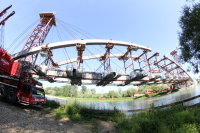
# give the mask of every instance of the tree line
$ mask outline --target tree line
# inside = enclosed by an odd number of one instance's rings
[[[148,91],[153,91],[169,87],[169,85],[145,85],[135,88],[128,88],[127,90],[123,90],[123,92],[121,88],[119,88],[116,90],[110,90],[109,92],[105,93],[97,93],[95,88],[89,89],[91,88],[87,88],[87,86],[81,86],[81,88],[79,91],[78,86],[74,85],[64,85],[66,86],[58,87],[49,87],[45,88],[45,93],[48,95],[58,96],[69,97],[87,98],[113,98],[128,97],[132,97],[136,94],[143,94]]]

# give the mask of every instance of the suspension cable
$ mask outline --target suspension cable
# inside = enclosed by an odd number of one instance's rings
[[[99,61],[98,59],[99,58],[94,55],[96,54],[93,54],[86,46],[86,51],[87,49],[90,54],[95,56],[96,58],[95,59]],[[101,63],[100,67],[101,67],[103,63]],[[96,71],[98,71],[100,69],[98,68]]]
[[[66,33],[72,37],[73,38],[78,39],[78,35],[76,33],[72,33],[74,32],[72,31],[67,28],[61,23],[60,24],[63,28],[61,29],[64,29]]]
[[[71,63],[70,63],[73,69],[73,67],[74,67],[72,62],[71,62],[71,58],[70,58],[68,53],[65,47],[64,50],[65,55],[68,55],[66,56],[70,61]],[[60,33],[56,27],[56,30],[58,34],[58,38],[62,41],[62,37],[61,37]]]
[[[116,47],[114,47],[115,49],[121,53],[123,53],[121,50]]]
[[[89,68],[89,65],[85,62],[87,61],[84,62],[89,69],[92,70],[90,66]]]
[[[65,47],[64,50],[65,56],[66,54],[68,59],[69,59],[71,63],[70,63],[73,69],[73,67],[74,67],[72,62],[71,61],[71,57],[70,59],[69,55]]]
[[[53,25],[52,30],[52,36],[50,42],[53,42],[53,39],[55,27]]]
[[[56,28],[58,38],[61,42],[63,40],[59,31],[58,32],[58,28]]]
[[[18,36],[14,39],[12,43],[8,46],[7,50],[10,50],[14,45],[14,43],[15,45],[17,41],[26,33],[31,29],[29,28],[32,28],[35,24],[36,23],[38,22],[38,19],[35,21],[29,26]],[[19,47],[18,44],[17,47]],[[25,37],[25,39],[26,39],[26,38]]]
[[[60,24],[67,33],[72,36],[72,37],[77,39],[78,38],[78,34],[82,35],[80,36],[86,36],[84,37],[90,38],[90,36],[95,36],[83,30],[76,26],[63,21],[57,18],[57,19],[60,23]],[[123,67],[121,67],[116,63],[111,60],[112,64],[113,63],[121,69]],[[65,48],[65,52],[71,63],[71,59],[70,59],[68,54],[66,50]],[[87,48],[86,49],[91,55],[95,55]],[[102,62],[98,69],[96,70],[98,70],[102,67],[103,63],[104,62]],[[98,48],[94,47],[97,51],[101,52]],[[92,69],[86,64],[88,63],[84,63],[89,67],[87,68]],[[64,24],[68,25],[68,29],[65,25]],[[98,45],[102,48],[104,46]],[[99,61],[97,57],[95,56],[98,61]],[[119,51],[118,48],[117,50]]]
[[[66,22],[62,20],[58,19],[59,21],[67,25],[68,25],[73,29],[79,33],[85,36],[91,38],[89,37],[93,37],[97,38],[97,36],[95,36],[95,35],[88,32],[80,28],[79,27],[72,24]]]

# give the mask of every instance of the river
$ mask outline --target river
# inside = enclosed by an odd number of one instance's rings
[[[119,109],[120,110],[135,110],[140,109],[149,108],[153,105],[152,104],[155,106],[159,106],[168,104],[184,100],[195,96],[200,95],[200,86],[194,86],[196,87],[180,89],[179,91],[169,94],[157,97],[147,98],[141,98],[133,100],[127,101],[116,101],[118,102],[112,101],[99,101],[87,101],[83,100],[81,101],[77,101],[77,103],[78,103],[85,107],[90,109],[101,110],[112,110],[115,108]],[[49,96],[45,96],[50,100],[54,100],[60,103],[61,104],[70,103],[73,101],[63,99],[61,98],[57,98]],[[192,105],[198,103],[200,103],[200,97],[195,99],[184,103],[185,106]]]

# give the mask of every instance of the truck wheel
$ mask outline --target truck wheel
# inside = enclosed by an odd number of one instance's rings
[[[7,94],[4,87],[0,87],[0,98],[4,100],[6,99]]]
[[[7,101],[12,104],[16,104],[17,102],[17,94],[15,89],[11,88],[9,88],[8,91],[7,97]]]

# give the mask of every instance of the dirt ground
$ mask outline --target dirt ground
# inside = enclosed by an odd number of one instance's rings
[[[49,112],[48,114],[48,110],[41,107],[33,107],[17,106],[11,105],[5,102],[0,101],[0,133],[52,133],[90,133],[94,132],[103,133],[113,133],[117,132],[115,128],[115,125],[111,122],[110,122],[99,121],[98,120],[96,130],[92,124],[84,123],[77,123],[70,120],[69,119],[55,120],[54,116],[52,116]]]

